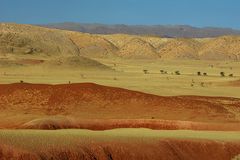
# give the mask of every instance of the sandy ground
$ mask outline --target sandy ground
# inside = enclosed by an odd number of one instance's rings
[[[240,62],[222,61],[195,61],[191,60],[187,61],[165,60],[136,60],[110,59],[95,59],[98,61],[113,69],[114,70],[103,70],[101,69],[75,66],[63,65],[51,65],[51,59],[43,57],[32,57],[26,58],[23,59],[29,59],[45,60],[44,63],[34,65],[26,64],[26,60],[25,60],[23,65],[13,65],[9,66],[3,65],[0,69],[0,83],[15,83],[21,80],[31,83],[60,84],[68,83],[70,80],[72,83],[91,82],[104,85],[124,88],[164,96],[187,95],[213,96],[234,97],[240,97],[239,88],[234,85],[225,83],[232,81],[236,81],[240,79],[240,74],[239,70],[240,66]],[[209,76],[198,76],[197,73],[199,70],[202,75],[205,71]],[[161,74],[160,70],[168,71],[168,74]],[[220,77],[220,72],[225,72],[225,77]],[[180,71],[181,75],[175,75],[175,71]],[[148,70],[148,74],[143,73],[144,69]],[[233,77],[229,77],[228,74],[233,74]]]

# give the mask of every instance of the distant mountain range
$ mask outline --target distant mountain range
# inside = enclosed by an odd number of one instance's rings
[[[187,38],[197,38],[216,37],[226,35],[240,35],[240,30],[236,30],[229,28],[225,28],[209,27],[199,28],[186,25],[148,25],[125,25],[121,24],[117,25],[95,24],[83,24],[77,23],[68,22],[64,23],[58,23],[39,25],[40,26],[44,27],[60,29],[87,33],[98,34],[118,34],[118,33],[122,34],[141,35],[145,35],[158,36],[168,38],[180,38],[178,37]]]

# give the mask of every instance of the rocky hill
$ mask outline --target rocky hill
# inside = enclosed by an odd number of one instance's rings
[[[0,23],[0,54],[42,54],[51,56],[55,55],[70,56],[75,55],[73,56],[79,55],[78,48],[68,37],[67,39],[66,33],[60,30],[49,29],[45,28],[28,25],[12,24],[10,24]]]
[[[24,56],[31,55],[35,56],[60,57],[72,57],[83,56],[89,58],[113,58],[117,57],[139,59],[137,58],[160,59],[184,59],[207,60],[240,60],[240,36],[225,36],[213,38],[164,38],[153,36],[145,36],[121,34],[108,35],[92,34],[77,32],[46,28],[28,25],[12,24],[8,24],[0,23],[0,56],[17,56],[19,55]]]

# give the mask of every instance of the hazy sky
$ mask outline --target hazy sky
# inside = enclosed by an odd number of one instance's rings
[[[93,23],[120,24],[144,24],[148,25],[157,24],[162,24],[166,25],[171,24],[184,24],[201,27],[205,26],[228,27],[236,28],[240,29],[240,0],[0,0],[0,22],[11,22],[35,24],[40,24],[60,22],[70,22]]]

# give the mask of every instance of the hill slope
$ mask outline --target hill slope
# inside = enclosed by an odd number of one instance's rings
[[[186,96],[168,97],[164,97],[118,88],[103,86],[91,83],[69,84],[56,85],[30,84],[21,83],[19,84],[5,84],[0,85],[0,111],[5,114],[0,114],[1,121],[0,126],[5,121],[2,116],[6,116],[7,112],[9,119],[11,114],[16,113],[23,118],[18,121],[12,122],[11,126],[17,123],[24,122],[28,119],[33,120],[31,117],[39,117],[58,115],[67,115],[74,118],[81,119],[151,119],[153,116],[155,119],[168,120],[179,120],[205,122],[239,122],[240,118],[238,114],[240,111],[240,100],[235,98],[219,98]],[[8,120],[6,122],[7,123],[12,120]]]
[[[78,48],[73,44],[71,40],[67,38],[65,33],[63,31],[43,28],[30,25],[8,24],[0,23],[0,54],[33,54],[53,56],[74,56],[79,55]]]
[[[131,39],[128,43],[127,41],[126,44],[122,46],[119,52],[119,55],[123,57],[141,58],[157,58],[158,56],[156,52],[156,49],[149,43],[139,38],[133,38],[135,39]]]
[[[202,50],[200,50],[199,55],[201,59],[205,59],[210,60],[208,59],[215,60],[240,60],[240,37],[236,36],[222,36],[224,37],[219,37],[211,40],[205,43],[203,46]]]
[[[161,57],[161,58],[166,59],[199,59],[198,54],[198,52],[200,48],[201,44],[195,40],[191,39],[172,39],[174,40],[169,40],[169,41],[165,43],[160,46],[158,51]]]
[[[240,60],[240,36],[226,36],[214,38],[193,39],[181,38],[164,38],[148,36],[128,35],[124,34],[108,35],[103,35],[89,34],[77,32],[59,30],[55,29],[50,29],[28,25],[8,24],[0,23],[0,56],[27,56],[31,55],[53,57],[64,57],[69,56],[71,57],[84,56],[88,58],[112,58],[121,57],[137,59],[137,58],[168,59],[191,59],[214,60]]]

